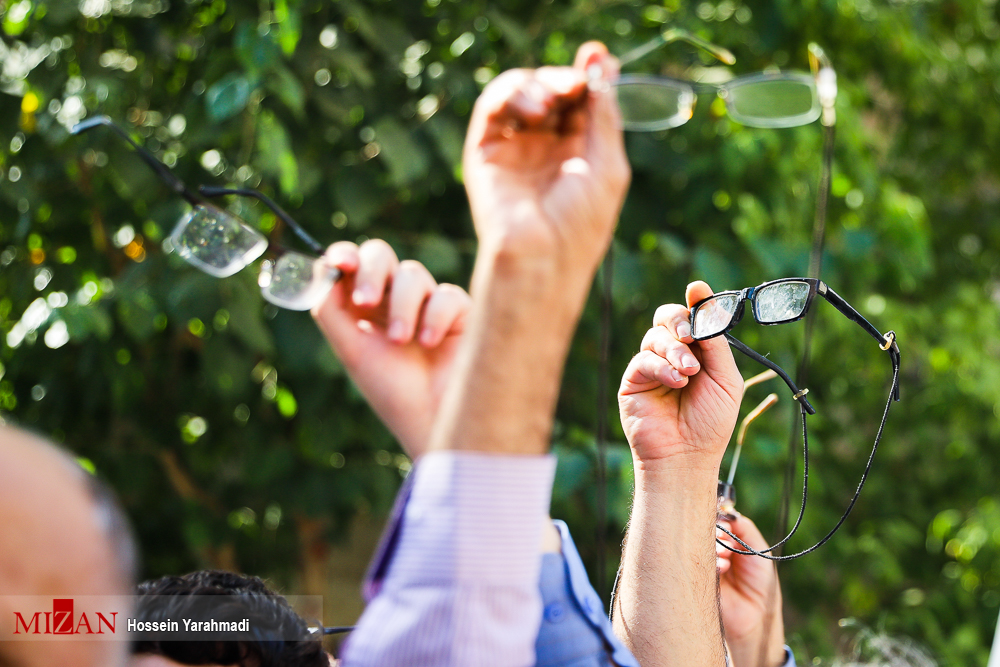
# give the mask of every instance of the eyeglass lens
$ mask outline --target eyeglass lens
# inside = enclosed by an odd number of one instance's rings
[[[615,87],[624,129],[632,131],[654,131],[673,128],[685,123],[691,118],[695,97],[691,90],[679,85],[668,86],[663,82],[632,80],[622,80]]]
[[[694,313],[692,328],[692,336],[697,339],[707,338],[724,331],[730,324],[735,314],[740,301],[740,294],[724,294],[718,295],[699,305]]]
[[[814,83],[804,80],[779,78],[742,83],[736,82],[726,88],[726,101],[729,114],[735,121],[748,126],[771,127],[784,127],[809,123],[817,119],[820,113],[820,109]]]
[[[338,270],[328,267],[321,260],[288,250],[274,261],[268,260],[262,263],[261,270],[258,281],[265,299],[274,304],[290,310],[309,310],[323,299],[340,275]]]
[[[268,246],[267,239],[259,232],[223,210],[203,205],[195,207],[181,219],[171,235],[170,241],[180,256],[190,263],[209,274],[221,278],[231,276],[261,256]]]
[[[735,80],[721,88],[730,117],[738,123],[752,127],[771,128],[791,127],[811,123],[819,117],[821,110],[813,81],[809,78],[790,75],[763,78],[753,75],[745,81]],[[682,82],[646,77],[640,79],[624,76],[615,85],[623,122],[623,129],[631,131],[656,131],[679,126],[690,119],[696,98],[691,89]]]
[[[755,316],[761,324],[777,323],[794,319],[800,316],[806,308],[810,287],[808,283],[802,282],[784,282],[760,288],[754,295],[754,301],[756,308]]]

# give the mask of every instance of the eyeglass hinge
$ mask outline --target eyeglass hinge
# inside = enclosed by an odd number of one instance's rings
[[[809,393],[809,388],[805,388],[794,394],[792,399],[797,400],[801,398]]]
[[[888,351],[895,343],[895,335],[894,331],[888,331],[883,337],[885,343],[879,345],[880,349],[884,351]]]

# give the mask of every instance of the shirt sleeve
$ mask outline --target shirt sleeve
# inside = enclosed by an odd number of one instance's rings
[[[348,641],[342,664],[346,667],[417,665],[428,667],[527,667],[535,663],[534,646],[540,625],[542,605],[538,584],[541,564],[540,548],[549,506],[556,459],[551,456],[503,456],[472,452],[445,451],[428,453],[416,464],[411,494],[403,512],[399,535],[377,595],[372,599]]]

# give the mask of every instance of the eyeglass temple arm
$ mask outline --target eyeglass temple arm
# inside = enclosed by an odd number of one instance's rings
[[[812,415],[816,413],[815,409],[810,403],[803,392],[797,386],[794,382],[781,367],[750,348],[734,337],[730,334],[726,332],[725,337],[733,347],[752,359],[772,370],[783,380],[792,392],[794,399],[800,402],[803,408],[808,414]]]
[[[619,57],[619,65],[624,66],[640,59],[649,53],[664,45],[677,41],[683,41],[706,51],[719,60],[728,65],[733,65],[736,61],[735,56],[729,51],[700,38],[686,30],[678,28],[663,30],[660,35],[646,43],[626,53]]]
[[[818,292],[830,303],[849,319],[856,323],[873,337],[879,344],[880,348],[889,353],[894,372],[900,367],[900,355],[896,340],[895,333],[891,331],[884,335],[868,321],[845,300],[825,284],[821,282],[820,284],[826,289]],[[898,384],[894,387],[893,401],[900,401]]]
[[[171,172],[169,168],[148,151],[138,144],[120,127],[116,124],[106,115],[100,115],[85,120],[71,127],[70,133],[75,135],[101,125],[108,127],[117,135],[131,145],[137,152],[140,157],[168,186],[172,190],[193,205],[198,205],[201,201],[184,183]]]
[[[290,227],[297,236],[317,254],[323,254],[325,248],[306,231],[279,206],[270,198],[257,190],[244,188],[233,189],[202,185],[198,190],[201,195],[208,197],[216,197],[230,195],[248,196],[258,199],[274,212],[284,223]]]

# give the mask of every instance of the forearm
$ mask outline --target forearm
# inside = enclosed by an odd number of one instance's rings
[[[718,586],[714,540],[717,509],[716,489],[718,469],[682,468],[647,470],[637,463],[634,502],[623,555],[622,571],[614,603],[613,620],[616,633],[644,666],[673,665],[723,666],[724,657],[718,598]]]
[[[455,374],[446,390],[431,439],[431,449],[475,450],[506,454],[540,454],[548,451],[551,426],[566,355],[596,266],[564,267],[555,256],[538,255],[527,257],[491,245],[480,249],[470,291],[474,302],[456,361]]]

